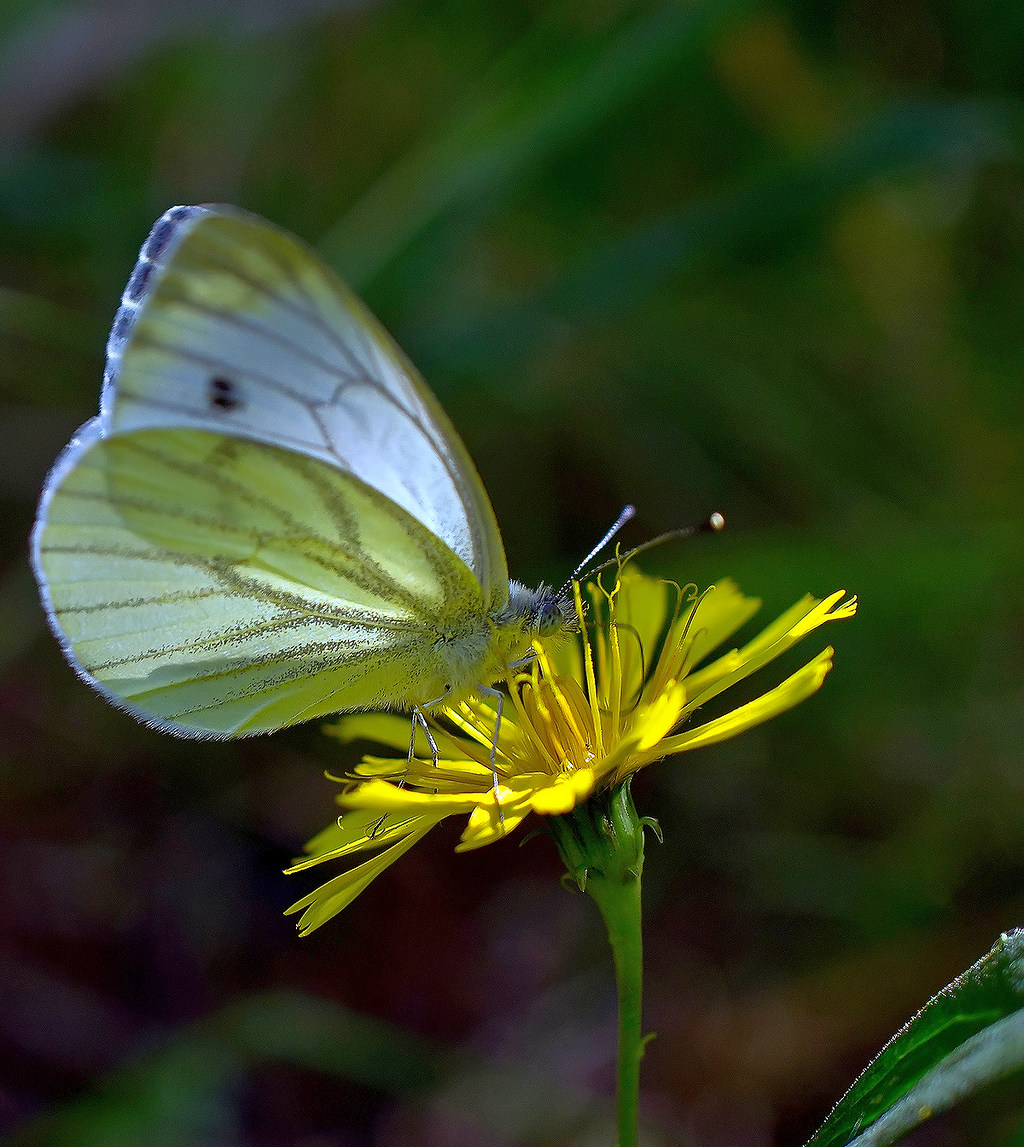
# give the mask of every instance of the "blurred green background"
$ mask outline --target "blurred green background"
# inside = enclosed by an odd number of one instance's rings
[[[646,865],[647,1026],[659,1033],[644,1062],[646,1144],[743,1147],[802,1142],[881,1043],[935,991],[1024,919],[1024,544],[1024,329],[1024,10],[1018,0],[717,0],[641,5],[612,0],[363,3],[358,0],[9,0],[0,9],[0,483],[3,537],[0,708],[0,1127],[13,1144],[509,1147],[610,1144],[614,1000],[609,960],[594,906],[560,886],[554,846],[542,837],[454,857],[457,826],[442,826],[325,929],[300,942],[281,911],[317,880],[279,871],[335,813],[323,770],[342,767],[341,748],[313,726],[238,745],[191,744],[138,727],[75,680],[46,629],[25,558],[36,495],[57,451],[97,406],[105,334],[147,228],[172,203],[229,200],[261,213],[312,241],[372,305],[421,369],[466,440],[496,507],[515,576],[560,581],[628,500],[639,508],[628,543],[722,510],[727,533],[650,553],[645,568],[702,584],[729,572],[774,615],[805,592],[856,591],[862,613],[796,652],[806,658],[833,640],[837,665],[822,692],[795,712],[734,742],[647,770],[636,800],[666,831]],[[917,1135],[927,1145],[1024,1143],[1024,1085],[1018,1078],[982,1095]]]

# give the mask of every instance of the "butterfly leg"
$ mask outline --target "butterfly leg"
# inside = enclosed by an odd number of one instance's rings
[[[499,796],[499,782],[496,767],[496,755],[497,745],[501,724],[504,700],[504,694],[498,690],[486,685],[477,685],[477,691],[495,698],[496,706],[496,712],[495,723],[490,753],[490,765],[492,777],[492,788],[494,795],[500,823],[504,828],[504,818]]]
[[[414,704],[412,708],[410,743],[408,758],[408,763],[410,767],[414,756],[416,728],[418,724],[422,727],[431,751],[433,767],[438,768],[439,754],[436,742],[427,722],[422,707]]]

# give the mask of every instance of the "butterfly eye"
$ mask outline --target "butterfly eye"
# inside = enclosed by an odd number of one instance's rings
[[[231,380],[223,376],[214,376],[208,382],[208,392],[210,405],[218,410],[227,411],[233,411],[242,406],[242,402],[237,385]]]
[[[541,603],[537,612],[535,623],[535,629],[539,636],[547,636],[564,628],[567,622],[565,612],[561,601],[555,597],[549,597]]]

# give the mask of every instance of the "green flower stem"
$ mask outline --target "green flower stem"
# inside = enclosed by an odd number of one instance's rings
[[[594,878],[588,883],[587,890],[598,905],[606,923],[615,963],[618,998],[618,1039],[617,1108],[619,1147],[633,1147],[637,1142],[637,1116],[640,1064],[643,1053],[641,1018],[642,986],[642,957],[640,881],[639,876],[631,880],[619,882]]]
[[[642,994],[641,878],[643,863],[643,821],[636,814],[627,781],[616,789],[598,794],[565,816],[551,819],[550,824],[567,869],[567,875],[595,900],[605,921],[614,958],[617,985],[619,1026],[618,1041],[617,1103],[618,1147],[636,1147],[638,1136],[639,1075],[644,1046],[641,1015]]]

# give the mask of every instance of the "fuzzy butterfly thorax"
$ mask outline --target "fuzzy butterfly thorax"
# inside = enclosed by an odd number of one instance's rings
[[[532,642],[537,637],[548,637],[575,626],[575,610],[567,597],[542,583],[535,591],[516,581],[510,581],[508,602],[487,616],[486,626],[470,625],[468,617],[459,618],[460,625],[441,634],[434,647],[434,653],[444,667],[440,672],[446,677],[445,688],[437,697],[446,704],[459,700],[479,684],[488,684],[503,678],[508,669],[523,665],[532,657]]]

